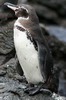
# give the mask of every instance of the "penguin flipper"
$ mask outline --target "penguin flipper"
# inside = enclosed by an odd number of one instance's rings
[[[41,73],[43,77],[43,78],[45,81],[47,77],[46,68],[46,63],[47,55],[47,51],[45,47],[43,45],[41,48],[42,43],[40,46],[39,44],[39,50],[38,48],[39,56],[38,54],[39,58],[39,61]]]
[[[40,46],[39,44],[39,50],[38,48],[39,52],[38,50],[39,54],[39,60],[40,68],[42,75],[45,81],[46,80],[47,81],[49,77],[52,73],[53,63],[53,59],[51,53],[49,52],[48,51],[45,46],[44,47],[42,43]]]

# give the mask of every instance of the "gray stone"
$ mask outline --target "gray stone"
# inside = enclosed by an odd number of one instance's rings
[[[14,57],[15,53],[14,45],[13,40],[13,29],[14,21],[9,21],[11,22],[5,22],[5,25],[0,25],[0,65],[5,63],[6,62],[11,58]]]
[[[46,26],[46,27],[42,24],[39,25],[42,27],[43,32],[45,35],[45,37],[47,41],[52,52],[54,59],[55,57],[61,59],[66,59],[66,37],[65,39],[66,35],[66,29],[62,27],[52,26]]]
[[[7,78],[9,79],[1,77],[0,80],[0,100],[65,100],[66,98],[64,97],[62,97],[54,93],[53,94],[51,98],[50,96],[43,94],[38,94],[34,96],[30,96],[24,93],[23,89],[22,88],[24,84],[22,83],[18,83],[20,82]]]
[[[18,0],[18,4],[25,3],[27,3],[27,0]]]
[[[7,54],[14,48],[13,41],[13,27],[14,21],[10,21],[12,22],[8,22],[6,23],[5,21],[6,25],[1,25],[0,28],[0,54]]]
[[[34,7],[36,10],[39,17],[39,18],[41,22],[44,22],[46,24],[48,23],[48,24],[62,25],[62,26],[66,26],[66,19],[65,16],[66,16],[66,0],[31,0],[31,1],[30,0],[27,1],[31,2],[32,5],[34,5]],[[32,1],[32,2],[31,1]]]
[[[34,4],[33,6],[35,9],[38,15],[39,16],[40,16],[49,20],[54,19],[52,20],[57,20],[58,16],[57,16],[56,12],[55,12],[52,10],[44,6],[36,4],[37,5]]]

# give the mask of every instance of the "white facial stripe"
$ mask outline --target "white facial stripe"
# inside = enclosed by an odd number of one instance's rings
[[[19,8],[22,8],[26,10],[28,14],[28,10],[23,6],[19,6]]]
[[[24,7],[24,6],[20,7],[24,9],[27,11],[28,14],[28,10],[25,8]]]

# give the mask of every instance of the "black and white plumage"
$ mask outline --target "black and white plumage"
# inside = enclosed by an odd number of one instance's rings
[[[17,19],[14,25],[14,42],[17,55],[17,56],[19,60],[19,62],[23,70],[25,76],[28,82],[28,83],[37,84],[41,83],[44,84],[46,83],[49,77],[52,73],[53,63],[52,56],[48,46],[45,40],[43,33],[42,33],[39,25],[39,21],[34,9],[31,6],[23,4],[20,6],[16,5],[16,6],[12,4],[8,3],[5,3],[5,5],[6,5],[10,8],[15,11],[15,15],[17,16]],[[33,93],[36,93],[36,91],[34,92],[33,90]],[[37,90],[38,92],[38,89]]]

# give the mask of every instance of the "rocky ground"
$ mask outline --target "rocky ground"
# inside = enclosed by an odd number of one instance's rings
[[[15,18],[9,19],[5,22],[5,23],[0,20],[1,21],[0,24],[0,100],[66,100],[66,97],[63,96],[66,96],[66,27],[66,16],[65,18],[66,12],[66,6],[65,8],[66,1],[64,0],[32,0],[28,0],[29,2],[35,9],[39,18],[40,24],[41,27],[47,41],[52,52],[53,57],[54,61],[54,68],[58,70],[59,68],[60,75],[58,76],[59,82],[58,93],[53,93],[52,97],[45,94],[41,93],[34,96],[30,96],[24,93],[22,87],[25,87],[25,83],[26,83],[25,79],[17,73],[16,69],[16,65],[17,61],[15,58],[15,50],[13,40],[13,25],[15,21]],[[25,2],[23,1],[27,2],[27,0],[22,1]],[[19,0],[19,4],[20,2],[20,0]],[[57,72],[58,74],[58,71]]]

